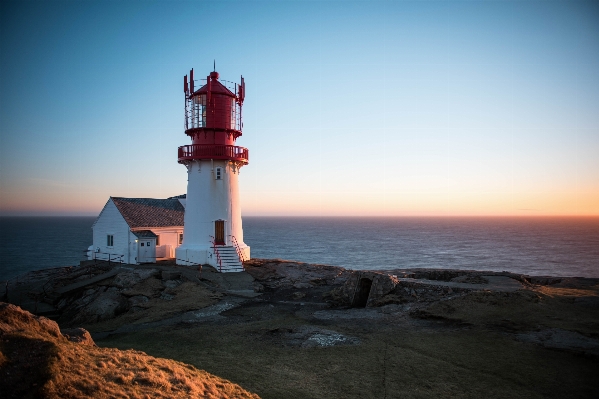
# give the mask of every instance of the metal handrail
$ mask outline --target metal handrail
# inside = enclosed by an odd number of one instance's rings
[[[91,252],[93,255],[91,260],[93,260],[108,261],[110,266],[111,262],[123,264],[124,262],[124,254],[118,255],[120,254],[109,253],[97,252],[89,250],[84,251],[87,252]],[[95,254],[108,255],[108,259],[101,259],[103,258],[98,259]],[[110,257],[115,256],[114,259]]]
[[[230,235],[231,238],[236,250],[237,254],[242,265],[243,267],[244,258],[243,254],[237,241],[235,236],[234,235]]]
[[[213,247],[213,251],[217,257],[217,259],[219,266],[219,271],[222,272],[222,260],[220,256],[219,252],[216,245],[215,238],[214,236],[210,236]]]
[[[178,147],[178,158],[179,162],[184,160],[203,159],[229,159],[242,162],[247,164],[249,159],[249,153],[248,149],[243,147],[230,145],[195,144],[191,144]]]

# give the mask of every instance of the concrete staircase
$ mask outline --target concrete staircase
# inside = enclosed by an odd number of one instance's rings
[[[234,246],[216,246],[221,259],[222,265],[222,269],[220,270],[218,266],[215,268],[220,271],[225,272],[239,272],[244,271],[243,265],[240,260],[237,252]]]

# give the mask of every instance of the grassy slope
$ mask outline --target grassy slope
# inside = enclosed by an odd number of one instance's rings
[[[86,397],[101,398],[259,398],[237,385],[181,362],[149,356],[142,352],[131,350],[122,351],[111,348],[103,348],[71,342],[61,335],[57,324],[45,318],[38,318],[13,305],[0,303],[0,388],[3,397],[12,398],[40,397],[45,398],[82,398]]]
[[[400,319],[393,323],[363,322],[325,322],[298,316],[296,309],[270,308],[265,304],[262,312],[257,307],[226,312],[227,319],[162,330],[146,331],[112,337],[100,344],[125,348],[137,348],[156,356],[169,357],[191,364],[236,382],[266,398],[418,398],[423,397],[492,398],[593,397],[599,393],[599,383],[596,378],[599,369],[597,360],[568,352],[545,349],[536,345],[519,342],[499,331],[488,329],[483,323],[454,328],[443,321],[415,321]],[[303,348],[290,345],[273,331],[291,329],[307,322],[360,338],[361,345],[321,348]],[[454,312],[467,313],[469,305],[457,301]],[[512,311],[519,313],[517,305]]]

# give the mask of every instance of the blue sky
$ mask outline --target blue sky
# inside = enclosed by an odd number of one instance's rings
[[[210,73],[214,61],[222,79],[238,82],[242,74],[247,83],[243,134],[237,144],[250,149],[250,163],[240,174],[242,210],[247,215],[599,215],[599,7],[598,2],[555,1],[105,1],[1,1],[0,8],[0,215],[96,215],[110,196],[165,198],[186,191],[186,169],[177,163],[177,147],[190,143],[183,131],[183,76],[193,67],[198,78]]]

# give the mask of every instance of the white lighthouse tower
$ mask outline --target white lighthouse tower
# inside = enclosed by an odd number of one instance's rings
[[[183,240],[182,245],[176,249],[177,264],[186,265],[208,264],[223,272],[235,272],[243,270],[242,262],[250,258],[250,247],[244,243],[239,197],[238,178],[241,167],[248,164],[248,149],[235,145],[236,139],[242,135],[242,106],[245,94],[245,84],[242,76],[240,85],[219,80],[219,74],[215,71],[210,73],[204,85],[196,91],[192,68],[189,78],[184,77],[185,105],[185,132],[192,140],[192,144],[178,147],[178,161],[187,167],[188,179]]]

